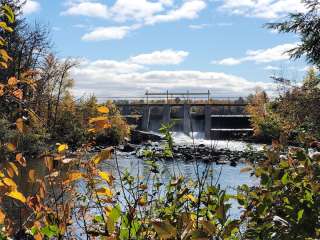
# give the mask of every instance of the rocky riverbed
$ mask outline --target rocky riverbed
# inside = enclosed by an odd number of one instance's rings
[[[119,150],[134,155],[139,158],[144,158],[147,152],[153,152],[153,158],[157,160],[163,160],[167,161],[176,160],[191,162],[192,161],[201,161],[205,163],[228,164],[235,167],[238,163],[250,162],[254,162],[260,160],[264,157],[262,152],[258,151],[249,150],[232,150],[225,148],[219,149],[208,146],[201,144],[193,146],[189,145],[177,145],[173,147],[173,155],[171,156],[164,154],[165,146],[165,142],[149,142],[144,144],[136,145],[128,143],[124,145],[120,146]]]

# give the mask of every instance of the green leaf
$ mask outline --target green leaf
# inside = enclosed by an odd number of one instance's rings
[[[11,8],[7,5],[3,6],[4,11],[5,9],[5,14],[8,19],[10,23],[13,23],[15,19],[15,16]]]
[[[297,220],[299,223],[302,218],[304,213],[304,209],[303,209],[299,210],[299,211],[297,215]]]
[[[41,228],[40,232],[49,238],[51,238],[59,235],[59,229],[57,225],[51,225],[47,226],[43,228]]]
[[[288,173],[286,173],[282,176],[281,181],[283,185],[287,185],[288,181]]]

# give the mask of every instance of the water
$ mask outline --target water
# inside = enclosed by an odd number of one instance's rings
[[[235,168],[228,164],[224,165],[218,165],[215,163],[205,163],[201,161],[196,162],[176,161],[159,161],[158,163],[162,177],[161,182],[166,183],[170,180],[172,176],[183,176],[188,180],[197,180],[196,169],[198,163],[198,172],[201,173],[209,166],[212,171],[212,178],[207,180],[207,184],[219,184],[223,190],[225,190],[230,194],[235,194],[238,186],[245,184],[252,186],[258,184],[258,179],[251,177],[249,172],[241,173],[241,169],[247,167],[247,164],[243,163],[238,164]],[[226,148],[232,150],[245,150],[248,146],[248,144],[240,141],[214,141],[204,140],[204,134],[200,132],[193,133],[193,138],[179,132],[172,133],[174,139],[174,143],[178,145],[204,144],[208,146],[213,146],[218,149],[221,148]],[[143,159],[139,159],[132,154],[118,152],[117,157],[120,171],[128,170],[131,175],[136,176],[147,176],[149,173],[149,167]],[[109,161],[102,166],[105,171],[111,172],[114,176],[118,175],[116,168],[116,163],[114,159]],[[240,213],[239,206],[236,201],[232,201],[232,208],[229,214],[233,217],[239,217]],[[252,147],[258,150],[262,148],[262,146],[255,143]]]
[[[221,188],[227,190],[227,192],[231,194],[236,193],[236,189],[239,185],[246,184],[250,186],[254,185],[258,183],[257,179],[251,177],[249,173],[242,173],[239,171],[247,165],[245,164],[240,164],[236,167],[232,167],[228,165],[217,165],[214,163],[210,163],[209,166],[213,171],[213,175],[212,179],[208,179],[208,184],[220,184]],[[167,183],[173,175],[185,176],[188,179],[196,180],[196,162],[174,161],[160,161],[158,163],[162,173],[161,178],[162,183]],[[232,150],[243,150],[247,147],[246,143],[234,141],[213,141],[203,140],[203,133],[194,133],[192,138],[182,133],[175,133],[173,135],[175,144],[189,145],[190,144],[204,144],[209,146],[213,146],[217,148],[228,148]],[[116,155],[118,160],[120,171],[128,170],[132,176],[147,176],[149,173],[149,167],[143,159],[140,159],[129,153],[124,153],[118,152]],[[21,190],[26,196],[35,191],[34,185],[28,182],[27,174],[29,169],[36,169],[38,177],[44,176],[48,173],[43,162],[38,159],[28,161],[27,168],[23,169],[17,182],[20,186],[24,186]],[[21,214],[21,210],[15,206],[11,202],[6,206],[8,209],[10,214],[21,224],[28,215]],[[115,159],[103,161],[101,168],[105,171],[111,172],[115,177],[119,179],[118,173],[116,170],[116,162]],[[232,201],[232,208],[229,214],[236,219],[240,214],[239,205],[234,201]],[[208,164],[198,161],[198,168],[200,173],[204,171]],[[253,146],[258,149],[262,147],[258,145]]]

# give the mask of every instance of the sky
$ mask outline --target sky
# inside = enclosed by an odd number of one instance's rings
[[[71,74],[75,82],[74,94],[78,97],[94,94],[99,97],[134,97],[143,96],[145,92],[182,92],[207,92],[209,89],[213,97],[232,97],[245,96],[254,92],[257,88],[261,88],[274,95],[277,88],[270,77],[274,75],[285,77],[297,82],[301,81],[308,67],[304,59],[292,61],[286,52],[299,44],[299,37],[292,34],[280,34],[264,27],[265,23],[281,21],[291,12],[306,12],[306,7],[298,0],[63,0],[28,0],[23,11],[30,23],[37,22],[48,25],[51,30],[50,36],[54,44],[53,50],[61,59],[72,58],[78,62],[78,66],[73,69]]]

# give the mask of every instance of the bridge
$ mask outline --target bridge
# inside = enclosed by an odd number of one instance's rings
[[[205,139],[215,139],[227,136],[231,133],[249,134],[253,131],[250,125],[250,116],[245,113],[245,108],[248,104],[243,100],[239,101],[233,100],[214,100],[211,96],[210,91],[197,93],[188,92],[184,93],[169,93],[168,91],[163,93],[154,93],[146,92],[143,101],[142,99],[130,102],[125,102],[119,101],[115,103],[122,113],[128,120],[135,118],[139,119],[138,127],[144,131],[155,130],[159,129],[161,123],[168,123],[173,120],[180,123],[183,132],[188,135],[195,130],[195,126],[198,120],[204,125],[203,129],[199,128],[205,133]],[[152,125],[157,125],[157,127],[151,126]],[[155,118],[156,124],[154,122]]]

